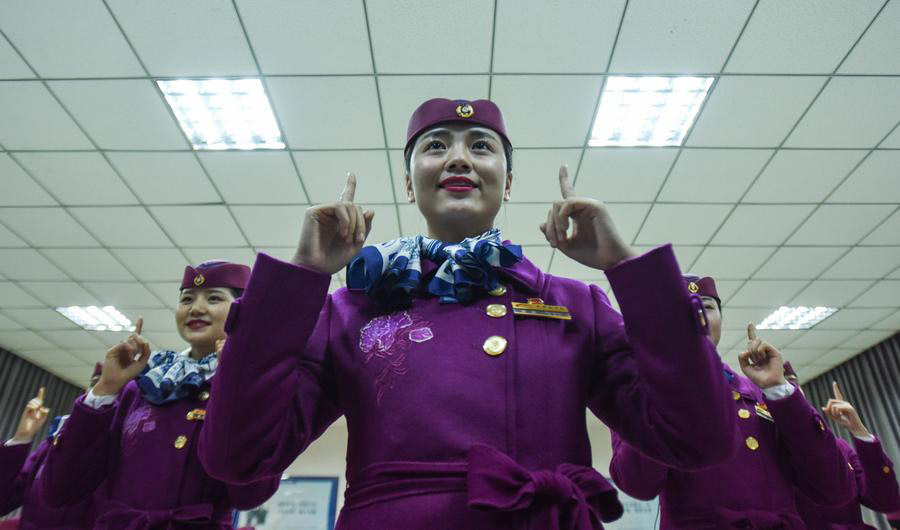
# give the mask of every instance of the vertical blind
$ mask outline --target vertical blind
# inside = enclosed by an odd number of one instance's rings
[[[804,391],[814,406],[822,408],[832,396],[832,381],[838,382],[846,400],[852,404],[869,430],[881,440],[885,452],[895,464],[900,465],[900,334],[896,334],[859,355],[804,384]],[[883,530],[891,530],[884,517],[864,508],[864,516],[867,522]],[[850,433],[829,420],[830,426],[835,433],[848,441],[853,441]]]

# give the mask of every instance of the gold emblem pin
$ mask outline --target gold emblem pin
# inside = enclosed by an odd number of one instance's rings
[[[206,401],[209,399],[210,395],[208,391],[201,391],[198,397],[202,401]]]
[[[689,282],[688,287],[689,292],[691,293],[695,293],[699,292],[699,286],[694,282]]]
[[[892,469],[888,466],[887,465],[883,466],[882,470],[884,474],[890,474],[891,470]]]
[[[468,104],[461,104],[456,107],[456,112],[459,117],[464,118],[469,118],[474,115],[474,110],[472,106]]]
[[[194,279],[193,282],[196,286],[201,286],[205,281],[205,277],[201,274],[197,274]]]
[[[174,443],[174,447],[178,449],[180,449],[184,448],[187,443],[187,437],[183,435],[179,435],[175,440]]]
[[[732,391],[732,396],[733,400],[737,401],[741,399],[741,395],[740,393],[736,391]]]
[[[502,296],[507,293],[507,288],[503,285],[499,285],[498,287],[490,291],[488,291],[488,294],[492,296]]]

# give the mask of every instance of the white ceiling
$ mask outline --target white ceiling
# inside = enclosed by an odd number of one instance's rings
[[[500,215],[500,226],[541,266],[557,273],[607,285],[602,275],[551,251],[536,228],[557,192],[556,167],[568,162],[580,192],[608,202],[621,231],[641,250],[672,241],[684,270],[716,276],[726,307],[722,353],[733,363],[748,321],[758,322],[779,304],[835,305],[842,310],[811,331],[765,332],[808,379],[900,329],[900,0],[826,1],[813,4],[768,0],[624,1],[463,0],[455,2],[366,0],[318,2],[235,0],[133,2],[122,0],[59,1],[7,0],[0,9],[0,345],[76,383],[84,385],[92,365],[121,334],[84,332],[52,311],[56,305],[113,304],[131,318],[145,315],[147,336],[159,347],[182,348],[173,323],[178,281],[184,265],[218,257],[250,263],[258,250],[289,258],[305,206],[337,197],[347,170],[359,174],[359,199],[376,210],[374,241],[419,232],[424,227],[415,209],[404,202],[401,150],[407,117],[416,105],[428,97],[491,98],[503,107],[517,152],[513,200]],[[289,148],[278,152],[193,152],[154,85],[159,76],[262,76]],[[717,80],[683,148],[585,148],[605,74],[713,74]]]

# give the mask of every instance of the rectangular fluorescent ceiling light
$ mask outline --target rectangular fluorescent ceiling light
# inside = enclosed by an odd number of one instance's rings
[[[158,80],[157,83],[178,120],[183,131],[197,150],[222,150],[285,149],[285,144],[260,79],[249,79]]]
[[[795,330],[802,330],[811,328],[823,320],[836,312],[838,308],[822,307],[803,307],[805,306],[794,307],[782,306],[767,317],[757,328],[762,329],[780,330],[784,329]]]
[[[688,77],[610,76],[606,81],[589,142],[589,146],[673,146],[681,144],[712,84],[713,77]]]
[[[134,328],[130,320],[122,314],[113,306],[107,306],[103,307],[91,306],[82,307],[78,306],[71,306],[69,307],[57,307],[56,311],[86,330],[93,331],[133,331]]]

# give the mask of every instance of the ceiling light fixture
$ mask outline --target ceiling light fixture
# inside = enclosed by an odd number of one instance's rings
[[[86,330],[93,331],[133,331],[134,328],[130,320],[112,306],[96,307],[98,306],[70,306],[68,307],[57,307],[56,311]]]
[[[823,320],[836,312],[838,308],[822,307],[808,307],[802,306],[796,307],[782,306],[764,319],[757,327],[758,329],[781,330],[785,329],[794,330],[802,330],[811,328]]]
[[[157,84],[174,113],[182,129],[196,150],[223,150],[284,149],[285,145],[269,101],[259,79],[246,78],[244,79],[158,80]]]
[[[675,146],[681,144],[712,84],[713,77],[610,76],[606,81],[589,142],[589,146]]]

